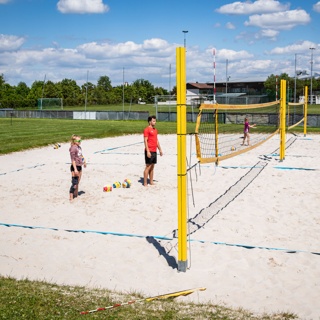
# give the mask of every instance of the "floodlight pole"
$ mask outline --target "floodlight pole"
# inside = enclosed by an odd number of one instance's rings
[[[86,91],[85,106],[85,120],[86,118],[87,104],[88,89],[88,75],[89,71],[87,69],[87,73],[86,86]]]
[[[189,32],[186,30],[181,31],[184,33],[184,48],[186,48],[186,34]]]
[[[313,94],[312,89],[312,85],[313,69],[313,50],[316,50],[314,49],[316,48],[312,47],[308,49],[312,50],[311,51],[311,74],[310,78],[311,76],[310,80],[311,78],[310,89],[310,103],[311,105],[313,101],[312,94]]]
[[[171,62],[169,65],[169,89],[170,101],[171,99]]]
[[[42,90],[41,103],[41,111],[43,106],[43,104],[42,106],[44,93],[44,88],[46,80],[46,75],[45,73],[43,84]]]
[[[294,103],[296,103],[296,81],[297,75],[296,66],[297,58],[297,54],[295,54],[295,69],[294,73],[295,71],[294,86]]]
[[[124,88],[125,84],[124,79],[124,69],[125,69],[123,66],[123,83],[122,98],[123,112],[123,121],[124,119]]]
[[[228,93],[228,82],[230,77],[228,75],[228,59],[226,59],[226,104],[228,101],[227,97]]]

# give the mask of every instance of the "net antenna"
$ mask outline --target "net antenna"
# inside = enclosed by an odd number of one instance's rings
[[[304,92],[304,96],[300,97],[300,101],[296,103],[288,103],[287,114],[287,131],[289,131],[294,128],[300,125],[304,125],[304,136],[306,136],[307,132],[307,118],[308,96],[308,88],[306,85]]]

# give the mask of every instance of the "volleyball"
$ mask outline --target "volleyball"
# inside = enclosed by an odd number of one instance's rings
[[[125,188],[130,188],[131,186],[131,181],[129,179],[125,179],[122,184],[122,187]]]
[[[111,185],[107,185],[103,187],[103,191],[106,192],[111,192],[112,190],[112,186]]]
[[[235,151],[236,149],[236,147],[232,146],[231,149],[231,151]]]
[[[117,181],[113,183],[113,188],[120,188],[121,186],[121,182]]]

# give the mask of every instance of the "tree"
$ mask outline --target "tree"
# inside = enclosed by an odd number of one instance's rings
[[[28,98],[27,97],[30,91],[30,89],[26,84],[25,82],[19,82],[16,88],[15,89],[16,95],[17,95],[22,99]]]
[[[138,101],[143,100],[141,101],[150,102],[148,103],[153,102],[155,94],[154,86],[147,80],[141,79],[137,79],[139,80],[134,81],[132,85],[132,86],[136,88],[138,96]]]
[[[42,96],[42,94],[44,83],[43,81],[34,81],[28,94],[28,99],[36,99],[36,100],[41,98]]]
[[[96,104],[95,94],[96,88],[96,86],[90,82],[87,82],[81,86],[81,92],[83,96],[83,97],[87,98],[87,103],[90,104]]]
[[[282,79],[290,82],[291,78],[285,73],[281,74],[279,75],[281,76],[277,76],[273,74],[272,74],[268,77],[264,84],[264,86],[266,90],[267,95],[268,95],[270,100],[276,100],[276,98],[280,99],[280,84]]]
[[[43,99],[44,98],[61,98],[59,91],[56,85],[56,84],[51,81],[47,81],[44,85]]]
[[[105,90],[107,92],[112,90],[111,80],[110,80],[108,76],[101,76],[98,80],[97,84],[97,88]]]
[[[60,98],[63,98],[64,104],[65,105],[75,105],[78,103],[78,99],[81,94],[81,90],[79,86],[77,85],[76,81],[69,79],[63,79],[62,81],[57,83],[56,86]]]
[[[3,74],[0,74],[0,99],[3,99],[4,94],[3,96],[3,94],[5,81],[4,76]]]

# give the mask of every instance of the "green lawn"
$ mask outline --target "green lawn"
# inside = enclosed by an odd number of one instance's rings
[[[139,104],[133,104],[125,103],[124,105],[120,104],[110,105],[98,105],[78,106],[72,106],[74,107],[67,106],[63,106],[63,110],[70,111],[123,111],[127,112],[130,111],[134,111],[149,112],[149,114],[155,114],[156,111],[161,112],[176,112],[176,105],[160,105],[159,104],[157,108],[154,104],[147,104],[143,105]],[[320,114],[320,105],[308,105],[308,114]],[[193,112],[197,113],[199,109],[196,107],[187,106],[187,112]],[[302,107],[298,107],[290,106],[290,109],[295,110],[302,110]],[[262,108],[263,112],[268,112],[268,108]],[[269,110],[273,111],[275,107],[270,107]],[[260,109],[257,109],[257,112],[262,112]],[[37,108],[33,109],[37,111]]]
[[[11,119],[7,118],[0,118],[0,154],[4,154],[17,151],[59,143],[69,141],[72,134],[77,134],[81,135],[83,139],[88,139],[109,137],[132,134],[142,134],[143,130],[147,125],[147,121],[114,121],[96,120],[94,121],[88,120],[42,119],[16,118]],[[176,128],[177,124],[174,122],[157,122],[157,128],[161,134],[167,134],[176,133]],[[190,123],[188,127],[189,132],[194,132],[195,124]]]
[[[128,293],[127,294],[100,289],[89,289],[82,287],[60,286],[43,282],[23,280],[18,281],[14,279],[0,276],[0,319],[7,320],[19,320],[23,319],[30,320],[58,320],[95,319],[140,320],[153,320],[158,319],[167,320],[218,319],[229,320],[234,319],[245,320],[249,319],[254,320],[280,320],[297,319],[296,315],[288,313],[266,314],[257,316],[243,309],[233,309],[222,306],[210,304],[199,304],[178,302],[172,299],[160,300],[156,300],[149,302],[144,301],[84,315],[80,315],[81,311],[95,310],[100,307],[106,307],[134,300],[147,298],[136,292]]]
[[[142,134],[143,130],[148,123],[145,121],[138,121],[134,120],[130,121],[94,120],[39,119],[25,118],[0,118],[0,154],[4,154],[12,152],[24,150],[32,148],[45,146],[57,143],[68,142],[72,134],[77,134],[81,135],[83,139],[88,139],[109,137],[132,134]],[[157,121],[157,127],[160,134],[175,134],[177,131],[177,122],[163,122]],[[243,125],[223,125],[223,132],[228,133],[242,132]],[[274,127],[263,126],[259,126],[256,132],[270,132],[274,131]],[[187,133],[195,133],[195,123],[187,123]],[[308,133],[320,133],[320,128],[308,128]],[[303,127],[299,127],[294,128],[294,132],[303,133]]]

